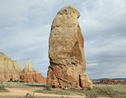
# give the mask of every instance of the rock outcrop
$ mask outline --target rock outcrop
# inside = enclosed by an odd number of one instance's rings
[[[50,65],[48,70],[47,79],[47,84],[52,86],[55,84],[56,87],[66,88],[64,87],[71,88],[71,87],[75,88],[92,87],[92,82],[88,80],[87,79],[87,75],[86,77],[81,74],[85,74],[86,66],[86,62],[84,54],[84,40],[79,24],[78,19],[80,15],[79,11],[73,6],[70,5],[65,7],[60,10],[53,21],[51,28],[51,31],[49,41],[49,53]],[[90,83],[87,83],[88,82]]]
[[[31,65],[29,58],[24,69],[21,71],[21,69],[17,61],[15,61],[11,60],[11,58],[7,56],[0,52],[0,82],[4,82],[10,80],[10,79],[15,80],[20,80],[25,82],[34,83],[46,83],[46,78],[41,75],[42,74],[34,70],[33,66],[32,68],[32,63]]]
[[[0,52],[0,82],[5,81],[7,81],[11,79],[15,80],[19,80],[20,78],[20,74],[19,74],[21,70],[21,69],[17,61],[15,61],[11,60],[11,58]]]
[[[92,82],[88,77],[86,73],[82,73],[81,75],[80,73],[80,86],[83,88],[88,88],[88,87],[92,88],[93,84],[92,86]]]
[[[25,67],[22,71],[20,75],[20,80],[25,82],[32,83],[46,83],[46,78],[41,75],[42,74],[34,70],[34,68],[33,68],[31,63],[29,59],[28,60]]]

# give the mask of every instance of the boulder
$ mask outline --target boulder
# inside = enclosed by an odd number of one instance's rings
[[[80,86],[83,88],[92,88],[93,87],[92,82],[88,77],[86,73],[82,73],[81,75],[80,73]]]
[[[49,39],[49,53],[50,65],[48,69],[47,78],[47,84],[51,86],[55,85],[56,87],[65,88],[81,88],[83,87],[80,82],[80,79],[82,83],[83,82],[86,82],[81,79],[80,78],[80,75],[84,73],[86,69],[86,62],[84,54],[84,40],[79,24],[78,19],[80,15],[79,11],[73,6],[71,5],[63,8],[59,11],[54,19],[51,27],[51,31]]]
[[[25,82],[32,83],[46,83],[46,78],[42,76],[42,74],[34,70],[34,68],[33,68],[31,63],[29,59],[28,60],[25,67],[21,72],[20,76],[20,80]]]
[[[0,52],[0,82],[5,81],[7,81],[11,79],[15,80],[19,80],[20,78],[20,74],[19,74],[21,70],[21,69],[17,61],[15,61],[11,60],[11,58]]]

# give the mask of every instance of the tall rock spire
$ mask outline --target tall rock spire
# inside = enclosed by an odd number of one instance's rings
[[[60,87],[62,88],[66,87],[70,88],[72,87],[77,88],[92,87],[92,82],[88,80],[90,79],[88,77],[85,73],[86,67],[86,62],[84,52],[84,40],[79,23],[78,19],[80,15],[79,11],[74,6],[70,5],[61,9],[57,14],[54,20],[53,21],[51,28],[51,31],[49,41],[49,54],[50,64],[48,72],[47,80],[47,84],[53,86],[54,83],[56,87]]]
[[[34,70],[30,61],[28,57],[28,59],[25,67],[23,70],[24,71],[34,71]]]
[[[25,82],[34,83],[46,83],[46,78],[42,76],[42,74],[34,70],[34,68],[33,68],[31,63],[29,59],[28,58],[25,68],[23,70],[22,72],[21,70],[20,79],[21,80]]]

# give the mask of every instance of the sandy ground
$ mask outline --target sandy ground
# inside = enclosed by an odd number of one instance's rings
[[[10,92],[0,93],[0,96],[25,96],[27,92],[28,93],[33,94],[34,91],[37,90],[43,89],[41,88],[33,87],[35,88],[29,87],[31,88],[5,88]],[[62,97],[62,95],[53,94],[49,94],[39,93],[34,93],[35,96],[42,96],[55,97]],[[84,98],[84,96],[78,95],[63,95],[65,97],[69,96],[71,98]],[[86,98],[86,97],[85,96],[85,98]]]

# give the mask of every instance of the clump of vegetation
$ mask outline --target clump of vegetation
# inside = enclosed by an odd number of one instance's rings
[[[51,88],[49,85],[48,85],[45,85],[44,90],[49,90],[50,92]]]
[[[98,95],[106,96],[113,97],[117,94],[116,93],[113,89],[114,88],[108,87],[105,87],[101,88],[95,88],[97,93],[98,93]]]
[[[95,88],[90,89],[92,88],[83,88],[82,90],[78,90],[74,89],[76,90],[71,89],[72,92],[83,93],[81,94],[86,94],[86,98],[98,98],[100,96],[112,97],[116,97],[115,96],[117,92],[115,91],[110,87],[101,87],[103,88],[97,87],[93,87]]]
[[[69,98],[69,96],[65,97],[62,95],[61,98]]]
[[[13,79],[11,77],[9,81],[8,79],[8,82],[13,82]]]
[[[68,89],[64,90],[60,89],[53,89],[49,91],[48,88],[48,86],[45,86],[45,89],[47,90],[40,90],[35,92],[50,94],[54,94],[67,95],[73,95],[73,94],[85,96],[86,94],[86,98],[91,98],[106,97],[113,97],[117,98],[121,97],[122,98],[126,98],[126,87],[125,87],[126,85],[121,86],[121,87],[117,85],[112,86],[110,85],[111,86],[107,85],[97,85],[99,86],[95,86],[91,89],[92,88],[85,88],[81,90],[75,89]],[[62,97],[64,97],[63,95]]]
[[[11,77],[9,81],[8,79],[8,82],[17,82],[24,83],[24,81],[15,80],[14,81]]]
[[[92,90],[92,88],[90,87],[84,87],[86,88],[82,88],[82,90]]]
[[[6,90],[4,85],[0,85],[0,92],[8,92],[8,90]]]
[[[34,98],[34,92],[33,94],[27,93],[26,94],[26,98]]]
[[[4,85],[0,85],[0,90],[4,90],[5,89]]]
[[[20,83],[24,83],[24,81],[19,81]]]
[[[97,93],[88,93],[90,94],[86,94],[86,98],[98,98]]]
[[[52,94],[65,95],[70,95],[69,91],[67,90],[55,89],[48,90],[48,86],[46,89],[41,90],[37,90],[34,92],[47,94]]]
[[[21,82],[18,80],[13,80],[11,77],[9,81],[8,79],[8,82]]]

